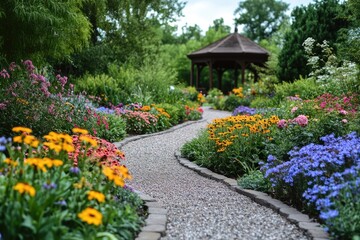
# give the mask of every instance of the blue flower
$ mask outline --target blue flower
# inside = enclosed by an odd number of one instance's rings
[[[320,217],[321,218],[325,220],[326,220],[337,217],[339,214],[338,210],[330,210],[326,212],[321,212]]]

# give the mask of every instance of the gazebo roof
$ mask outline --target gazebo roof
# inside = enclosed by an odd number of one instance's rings
[[[268,51],[267,51],[249,39],[235,32],[235,33],[230,34],[223,38],[203,48],[193,52],[187,55],[189,59],[199,62],[205,61],[210,59],[214,60],[227,61],[243,61],[257,63],[263,63],[267,61],[269,55]]]

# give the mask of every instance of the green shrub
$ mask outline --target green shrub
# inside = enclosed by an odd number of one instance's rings
[[[170,86],[174,85],[176,78],[176,73],[166,64],[159,60],[155,61],[147,57],[144,60],[143,64],[139,66],[134,65],[131,61],[122,66],[110,65],[109,68],[109,74],[121,88],[121,102],[126,103],[132,103],[136,102],[141,103],[144,105],[148,105],[154,103],[166,102],[170,97]]]
[[[157,107],[162,108],[170,115],[170,123],[173,125],[175,125],[183,121],[185,116],[181,116],[181,113],[183,106],[182,104],[172,103],[174,104],[166,103],[156,104]]]
[[[76,86],[75,91],[79,93],[86,92],[87,95],[95,96],[100,98],[100,105],[108,105],[109,102],[115,105],[119,103],[120,100],[119,97],[121,94],[120,88],[117,82],[111,76],[104,74],[99,75],[86,75],[81,78],[76,80]]]
[[[212,104],[212,105],[216,103],[220,97],[223,97],[224,95],[222,91],[216,88],[212,88],[214,89],[211,89],[208,93],[206,97],[206,101],[210,104]]]
[[[263,173],[259,170],[253,170],[246,174],[245,174],[237,180],[239,186],[242,188],[260,191],[265,192],[269,192],[269,191],[271,188],[271,184],[269,180],[265,178],[264,177]]]
[[[250,106],[250,107],[255,108],[262,108],[275,107],[276,105],[274,103],[273,99],[269,97],[263,96],[257,96],[251,101]]]
[[[206,131],[202,131],[197,138],[191,140],[184,144],[181,148],[181,152],[182,156],[192,161],[194,161],[199,165],[208,167],[210,166],[209,161],[211,157],[212,148],[214,147],[208,139],[209,135]]]
[[[188,86],[190,87],[183,88],[182,91],[186,100],[195,101],[193,102],[197,101],[197,97],[199,93],[196,89],[196,88],[192,86]]]
[[[306,99],[312,99],[322,94],[323,92],[319,87],[315,80],[311,78],[307,78],[305,79],[301,79],[296,81],[292,83],[283,82],[283,83],[275,85],[276,92],[274,98],[274,103],[277,104],[279,103],[287,97],[292,96],[296,96],[296,95],[305,100]]]
[[[110,142],[114,142],[121,141],[126,135],[126,122],[121,116],[113,114],[106,114],[102,116],[104,116],[106,120],[108,125],[106,126],[109,126],[99,133],[98,132],[98,137],[105,139]]]

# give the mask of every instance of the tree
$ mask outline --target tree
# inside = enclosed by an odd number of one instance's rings
[[[292,23],[289,31],[285,34],[284,41],[284,45],[279,55],[279,67],[278,78],[282,81],[293,81],[301,76],[305,77],[310,73],[310,69],[307,65],[307,59],[306,54],[302,45],[305,40],[310,37],[314,38],[318,42],[328,41],[331,47],[336,50],[336,44],[339,43],[339,30],[347,27],[348,23],[346,19],[340,17],[345,9],[345,4],[340,4],[338,0],[324,0],[322,1],[316,1],[315,3],[300,7],[295,8],[292,13]],[[316,54],[320,54],[318,51]]]
[[[255,41],[259,41],[270,37],[279,29],[282,22],[287,19],[286,11],[287,11],[289,5],[285,3],[280,0],[244,0],[239,3],[239,7],[235,11],[234,15],[238,14],[240,16],[234,20],[237,22],[235,23],[244,25],[243,29],[246,36]]]
[[[36,61],[42,62],[48,59],[64,59],[69,58],[70,54],[81,49],[88,44],[90,32],[90,23],[80,10],[81,1],[53,0],[4,0],[0,2],[0,54],[8,61],[17,61],[22,59],[31,58]]]

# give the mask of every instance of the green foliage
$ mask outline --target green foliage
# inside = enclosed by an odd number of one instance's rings
[[[176,78],[175,72],[166,64],[160,60],[154,61],[149,57],[144,60],[144,63],[137,68],[131,63],[119,67],[115,65],[111,65],[109,68],[109,75],[117,82],[118,102],[127,103],[138,102],[147,105],[154,103],[165,102],[170,96],[170,86],[174,85]]]
[[[289,31],[285,35],[285,41],[279,56],[279,69],[278,76],[281,81],[293,81],[301,76],[305,77],[310,73],[310,69],[307,65],[306,53],[302,47],[303,42],[309,37],[313,37],[316,41],[321,42],[326,39],[332,47],[336,44],[340,44],[338,40],[339,35],[338,32],[341,28],[347,27],[348,23],[346,19],[339,17],[344,10],[344,4],[340,4],[338,0],[325,0],[323,1],[318,1],[310,5],[295,8],[292,13],[293,20]]]
[[[206,101],[210,104],[215,104],[218,100],[220,98],[224,96],[221,90],[217,89],[218,88],[214,88],[210,90],[209,91],[206,97]]]
[[[289,5],[283,1],[269,0],[243,0],[245,1],[240,1],[239,5],[234,14],[240,15],[241,16],[235,19],[238,24],[244,25],[244,31],[247,36],[251,39],[257,41],[271,37],[280,27],[283,21],[287,19],[286,11],[287,11]]]
[[[181,148],[181,155],[192,161],[194,161],[201,166],[209,166],[209,160],[212,154],[213,154],[211,150],[214,146],[213,145],[208,139],[209,135],[206,131],[203,131],[199,133],[198,137],[191,140],[184,144]]]
[[[253,170],[246,174],[245,174],[237,180],[239,186],[242,188],[260,191],[265,192],[269,192],[271,188],[271,184],[269,180],[266,177],[265,179],[263,173],[259,170]]]
[[[287,97],[296,95],[303,99],[312,99],[319,95],[323,93],[314,79],[310,78],[302,79],[301,77],[300,79],[292,83],[284,82],[280,84],[275,85],[275,90],[276,92],[273,101],[278,104],[279,103]]]
[[[264,96],[256,96],[252,101],[251,100],[250,107],[255,108],[264,108],[273,107],[277,106],[274,102],[272,98]]]
[[[104,131],[98,131],[98,137],[99,137],[106,140],[110,142],[117,142],[123,140],[126,135],[126,124],[125,120],[121,117],[117,115],[111,114],[106,114],[104,116],[107,122],[107,128],[105,127]]]
[[[250,101],[246,98],[242,97],[240,97],[234,94],[230,94],[226,99],[224,105],[224,109],[230,111],[232,111],[237,107],[241,105],[245,106],[249,106],[250,105]]]
[[[38,62],[43,62],[51,58],[61,60],[69,58],[70,54],[80,50],[87,45],[90,34],[90,24],[86,17],[81,13],[80,8],[81,4],[80,1],[68,1],[40,0],[32,1],[8,0],[0,2],[0,8],[3,12],[0,16],[1,25],[0,28],[0,54],[9,62],[32,58]]]
[[[119,103],[119,96],[121,93],[118,83],[111,77],[105,74],[97,75],[94,76],[90,75],[86,75],[76,81],[76,86],[75,91],[79,93],[83,93],[84,92],[88,95],[92,96],[96,96],[100,98],[100,104],[105,106],[109,102],[115,105]]]

